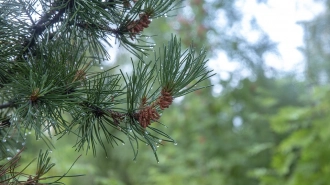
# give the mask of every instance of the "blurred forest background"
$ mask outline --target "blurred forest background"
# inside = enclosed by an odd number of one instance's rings
[[[173,32],[181,38],[185,49],[193,42],[196,48],[206,47],[209,51],[209,58],[216,60],[217,52],[225,52],[229,59],[240,64],[236,69],[228,73],[227,78],[221,78],[219,73],[205,85],[213,84],[214,88],[204,89],[186,96],[164,113],[161,120],[169,128],[162,128],[177,141],[178,145],[165,144],[158,148],[160,163],[157,163],[150,148],[146,146],[141,147],[137,160],[133,161],[133,154],[129,145],[115,146],[106,158],[101,148],[95,158],[91,153],[82,155],[69,174],[86,174],[82,178],[68,178],[63,181],[68,184],[123,185],[212,185],[216,184],[223,185],[318,185],[329,184],[330,180],[330,83],[330,0],[320,0],[316,2],[324,4],[325,10],[311,20],[299,23],[304,30],[304,46],[298,49],[304,54],[304,71],[283,71],[266,66],[265,55],[269,53],[278,54],[276,45],[258,25],[256,21],[251,20],[251,26],[258,35],[258,39],[252,42],[241,32],[243,13],[236,5],[239,0],[186,0],[180,5],[184,8],[173,11],[171,16],[154,20],[151,25],[143,34],[157,36],[149,38],[158,44],[166,43]],[[57,165],[49,174],[63,174],[80,154],[72,148],[74,136],[69,135],[59,140],[53,139],[56,148],[52,153],[52,159]],[[27,163],[38,154],[40,148],[44,146],[43,141],[37,141],[29,136],[27,148],[23,157]],[[130,55],[119,48],[114,59],[115,63],[105,64],[104,68],[116,65],[130,66]],[[266,4],[268,0],[250,0]],[[220,16],[222,24],[215,23]]]

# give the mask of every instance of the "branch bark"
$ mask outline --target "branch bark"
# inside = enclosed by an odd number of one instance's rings
[[[65,10],[71,6],[73,6],[73,1],[75,0],[70,0],[67,2],[67,6],[65,6],[56,11],[57,10],[53,10],[45,14],[39,19],[35,25],[32,25],[31,30],[32,35],[31,37],[26,39],[23,44],[23,54],[26,54],[29,50],[31,48],[36,44],[36,38],[42,34],[47,28],[53,25],[61,20],[60,18],[62,17],[65,12]],[[56,8],[57,3],[53,3],[55,4],[49,9]]]
[[[15,105],[14,102],[7,102],[9,103],[2,104],[0,105],[0,109],[5,109],[6,108],[13,107]]]

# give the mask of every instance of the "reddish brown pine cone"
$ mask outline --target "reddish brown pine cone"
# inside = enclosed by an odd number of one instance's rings
[[[164,109],[169,107],[172,103],[174,98],[172,97],[171,93],[164,89],[161,91],[161,95],[156,102],[153,103],[149,106],[145,106],[145,105],[147,102],[146,97],[143,97],[141,101],[141,108],[139,112],[135,115],[138,115],[134,118],[137,119],[142,127],[145,128],[151,124],[151,121],[157,121],[160,117],[160,116],[156,109],[156,105],[159,105],[160,109],[164,110]]]
[[[149,19],[149,16],[145,14],[141,14],[139,15],[140,19],[139,20],[133,21],[132,22],[128,24],[127,28],[128,30],[131,34],[131,35],[132,40],[134,36],[139,33],[143,31],[143,29],[148,27],[151,22]]]
[[[143,128],[145,128],[152,123],[151,122],[151,121],[155,121],[159,119],[160,117],[160,116],[156,110],[156,109],[149,106],[148,106],[143,109],[139,111],[138,115],[138,119],[140,124]]]
[[[120,121],[124,120],[125,115],[121,113],[112,111],[110,110],[109,112],[115,124],[118,125],[120,124]]]
[[[172,94],[163,89],[161,92],[161,95],[159,99],[159,105],[162,110],[164,110],[164,109],[169,107],[172,103],[174,98],[170,95]]]

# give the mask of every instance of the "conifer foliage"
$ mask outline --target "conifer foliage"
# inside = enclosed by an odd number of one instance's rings
[[[56,164],[50,163],[49,151],[40,152],[38,159],[36,174],[28,175],[21,171],[16,171],[16,167],[23,152],[20,147],[24,142],[26,135],[32,132],[36,139],[42,139],[52,148],[49,137],[58,136],[59,140],[69,134],[74,134],[77,139],[72,145],[78,151],[82,150],[87,151],[91,150],[96,155],[96,145],[101,146],[106,153],[111,146],[125,142],[120,138],[127,137],[132,147],[135,160],[141,142],[150,145],[158,162],[156,151],[158,146],[165,142],[176,142],[169,135],[153,126],[158,124],[163,111],[170,107],[174,99],[201,88],[198,84],[212,75],[205,67],[206,62],[204,50],[196,51],[193,47],[181,52],[180,40],[175,36],[164,46],[156,48],[154,43],[147,42],[142,32],[151,24],[153,19],[160,17],[177,7],[177,2],[173,0],[6,0],[2,0],[0,6],[0,135],[1,139],[0,152],[0,184],[23,184],[58,183],[65,175],[45,178],[45,174]],[[116,74],[114,68],[99,72],[90,69],[111,58],[106,48],[111,45],[108,39],[114,39],[132,54],[132,61],[133,71],[130,75],[123,72]],[[149,50],[154,50],[154,60],[147,61],[145,56]]]

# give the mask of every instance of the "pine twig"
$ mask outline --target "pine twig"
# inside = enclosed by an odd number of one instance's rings
[[[2,104],[0,105],[0,109],[5,109],[6,108],[13,107],[15,105],[14,102],[7,102],[9,103]]]

